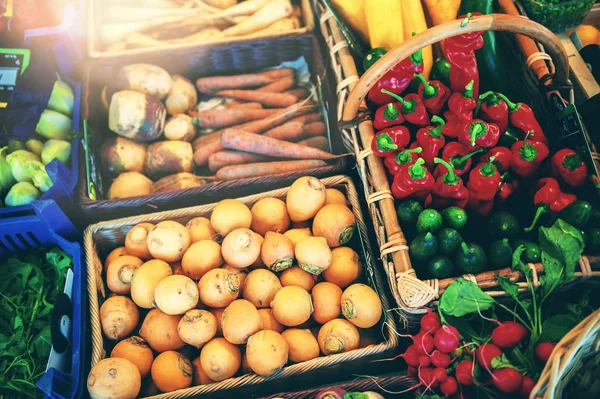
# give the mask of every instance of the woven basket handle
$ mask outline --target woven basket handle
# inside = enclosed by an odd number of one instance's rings
[[[524,17],[519,17],[502,14],[491,14],[471,18],[466,26],[461,27],[462,20],[458,20],[439,25],[429,29],[407,40],[387,53],[365,72],[349,95],[343,113],[343,121],[351,121],[356,117],[360,104],[377,81],[395,65],[420,49],[448,38],[472,32],[483,31],[505,31],[525,35],[543,44],[545,50],[552,58],[555,68],[554,82],[560,84],[568,84],[569,70],[569,64],[566,52],[560,41],[550,30],[539,24]]]

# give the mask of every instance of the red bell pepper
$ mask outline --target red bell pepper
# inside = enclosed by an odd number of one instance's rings
[[[417,126],[427,126],[430,122],[430,120],[426,109],[421,100],[420,96],[414,93],[408,94],[403,98],[393,93],[383,89],[382,92],[390,96],[396,100],[402,105],[400,110],[406,121]]]
[[[374,136],[371,144],[371,148],[374,154],[380,157],[384,157],[391,153],[395,153],[397,150],[405,148],[410,142],[410,131],[404,126],[395,126],[380,131]]]
[[[525,232],[530,232],[535,228],[541,217],[549,213],[556,214],[560,212],[564,208],[577,200],[577,198],[574,194],[564,193],[561,190],[558,181],[553,178],[543,178],[538,181],[534,198],[534,205],[536,205],[536,212],[531,226],[524,229]]]
[[[581,159],[578,153],[574,150],[565,148],[555,153],[551,160],[552,171],[552,175],[558,178],[563,182],[573,187],[579,187],[585,183],[588,175],[588,170],[586,164]]]
[[[477,108],[477,103],[473,98],[473,80],[464,86],[464,90],[462,93],[456,92],[451,95],[448,101],[448,110],[443,114],[446,120],[446,124],[442,132],[446,137],[457,137],[462,126],[473,119],[473,111]]]
[[[530,133],[528,133],[523,141],[519,141],[512,145],[511,150],[512,154],[511,165],[512,170],[519,176],[528,178],[534,175],[538,169],[540,164],[548,157],[549,153],[548,147],[542,142],[530,140]]]
[[[419,153],[422,153],[422,148],[418,147],[419,148],[408,149],[395,153],[387,155],[384,159],[384,164],[392,176],[396,175],[402,166],[415,163],[419,157]]]
[[[383,88],[393,93],[398,95],[402,94],[409,85],[413,79],[413,74],[417,72],[421,73],[424,69],[422,54],[421,49],[415,53],[394,66],[372,87],[367,96],[368,100],[378,106],[386,105],[389,101],[389,97],[381,92]]]
[[[499,203],[503,203],[518,189],[519,185],[519,180],[515,178],[513,174],[509,171],[502,173],[501,182],[498,188],[498,192],[496,198],[498,199]]]
[[[501,177],[496,167],[493,163],[494,159],[490,158],[487,163],[481,163],[470,172],[469,177],[469,181],[466,186],[469,192],[469,198],[468,203],[471,208],[481,215],[486,215],[490,213],[494,205],[494,199],[501,181]]]
[[[494,163],[498,169],[502,173],[507,172],[510,166],[512,157],[512,151],[508,148],[499,146],[491,149],[481,157],[481,162],[487,162],[492,157],[494,157]]]
[[[432,123],[438,123],[437,127],[430,126],[428,127],[419,129],[416,134],[416,141],[411,146],[411,148],[420,147],[424,150],[421,155],[429,169],[432,169],[434,165],[434,158],[438,156],[445,144],[445,139],[443,135],[441,135],[441,131],[446,122],[443,119],[435,115],[431,119]]]
[[[485,122],[479,119],[475,119],[469,123],[463,124],[459,133],[458,140],[472,151],[481,147],[486,148],[492,148],[498,143],[500,136],[500,132],[497,125]]]
[[[451,37],[444,41],[443,50],[445,59],[450,63],[450,89],[455,92],[460,92],[470,81],[474,81],[473,92],[476,99],[478,95],[479,85],[479,76],[476,59],[474,51],[482,48],[484,41],[482,36],[486,31],[479,31]],[[481,13],[469,13],[458,18],[464,18],[463,26],[467,25],[471,16],[477,16]]]
[[[544,133],[531,108],[527,104],[521,103],[512,103],[507,97],[499,93],[497,95],[507,104],[510,115],[510,123],[514,126],[520,129],[525,133],[533,132],[530,138],[533,141],[538,141],[544,143],[547,147],[548,141]]]
[[[471,152],[469,148],[458,142],[450,142],[443,149],[441,158],[451,164],[456,175],[461,176],[468,172],[471,168],[473,156],[483,152],[482,148]],[[438,165],[434,172],[434,177],[439,178],[445,173],[445,169]]]
[[[424,200],[431,192],[435,184],[435,180],[429,171],[423,166],[424,161],[421,157],[413,164],[409,164],[402,166],[394,178],[391,189],[393,196],[397,199],[401,199],[410,197],[419,200]]]
[[[445,105],[451,94],[449,89],[444,84],[438,80],[433,80],[428,82],[424,76],[415,72],[414,76],[421,81],[421,83],[418,88],[418,92],[427,111],[434,115],[439,114]]]
[[[402,108],[402,104],[397,102],[391,102],[386,105],[378,108],[375,113],[375,117],[373,123],[373,125],[376,130],[381,130],[393,126],[400,125],[404,123],[404,117],[400,110]]]
[[[435,158],[434,162],[447,169],[447,172],[436,180],[436,182],[431,194],[427,198],[425,202],[425,207],[432,206],[439,209],[454,206],[464,209],[468,201],[469,193],[461,178],[454,173],[453,168],[449,163],[439,158]]]
[[[479,96],[480,111],[479,116],[480,118],[487,122],[495,123],[498,127],[501,134],[505,133],[508,127],[509,113],[507,104],[492,91],[489,91]]]

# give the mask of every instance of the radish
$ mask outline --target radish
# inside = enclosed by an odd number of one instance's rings
[[[556,345],[556,343],[545,342],[541,342],[536,346],[535,353],[537,358],[544,363],[547,362],[550,356]]]
[[[420,381],[423,385],[432,389],[436,388],[439,384],[439,382],[434,379],[433,374],[434,369],[430,368],[419,368],[419,379]]]
[[[434,341],[433,337],[429,334],[423,333],[419,333],[413,337],[414,345],[418,352],[423,355],[427,355],[433,351],[434,347]]]
[[[421,328],[421,332],[424,333],[434,334],[441,327],[441,323],[440,316],[436,313],[435,313],[430,310],[428,310],[426,315],[422,317],[420,322]]]
[[[451,362],[451,357],[447,354],[443,353],[436,349],[437,350],[434,350],[431,356],[431,362],[434,366],[439,367],[444,367],[444,368],[449,366]]]
[[[440,388],[442,392],[445,396],[450,396],[456,394],[458,391],[458,385],[457,381],[454,377],[450,376],[449,376],[441,383]]]
[[[494,344],[487,343],[482,345],[475,351],[475,355],[478,363],[482,365],[485,369],[491,372],[491,365],[493,358],[497,357],[502,355],[502,351]]]
[[[419,357],[420,355],[415,346],[416,345],[410,345],[406,350],[401,356],[402,357],[403,357],[408,366],[417,367],[419,366]]]
[[[517,345],[522,341],[525,336],[527,332],[526,330],[520,323],[512,321],[508,321],[502,323],[492,331],[491,337],[494,344],[500,348],[504,349],[511,348]]]
[[[420,355],[419,358],[419,366],[422,367],[429,367],[431,363],[430,359],[428,355]]]
[[[514,369],[510,368],[504,368],[493,371],[492,376],[492,381],[494,386],[501,391],[505,393],[514,393],[520,390],[523,380],[523,376],[519,372]]]
[[[407,371],[407,375],[410,377],[418,377],[418,370],[417,368],[412,366],[408,366]]]
[[[455,373],[457,381],[462,385],[469,386],[473,384],[473,380],[474,362],[470,360],[462,360],[458,365]]]
[[[443,383],[446,379],[448,377],[446,369],[441,367],[437,367],[433,370],[432,374],[432,378],[433,376],[434,380],[440,383]]]
[[[528,376],[524,376],[523,379],[521,387],[519,391],[520,396],[523,398],[529,398],[531,392],[535,386],[536,382],[534,379]]]
[[[436,348],[441,352],[445,353],[449,353],[457,349],[459,344],[459,333],[457,329],[451,326],[443,326],[435,332],[433,341]]]

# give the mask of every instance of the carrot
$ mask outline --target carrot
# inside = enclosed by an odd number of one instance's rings
[[[294,74],[294,70],[290,68],[280,68],[259,73],[224,76],[206,77],[197,79],[196,86],[199,92],[204,93],[212,93],[220,90],[231,89],[249,88],[253,87],[262,86],[272,83],[277,80]]]
[[[206,164],[211,154],[218,152],[223,150],[224,148],[219,139],[205,143],[201,144],[198,149],[194,151],[193,158],[196,166],[202,166]]]
[[[221,135],[221,144],[226,148],[272,156],[299,159],[335,159],[336,155],[303,145],[289,142],[234,129],[226,129]]]
[[[290,120],[290,122],[301,122],[305,124],[308,123],[316,121],[321,121],[322,119],[320,113],[307,113],[307,114],[296,117]]]
[[[262,104],[255,102],[238,102],[234,103],[228,103],[225,107],[230,109],[233,108],[259,109],[263,108]]]
[[[304,134],[311,137],[324,135],[326,132],[326,127],[324,123],[319,121],[318,122],[314,122],[308,123],[304,125]]]
[[[279,93],[284,92],[289,89],[294,85],[294,76],[290,75],[282,78],[274,82],[260,88],[256,89],[256,91],[264,92],[268,92]]]
[[[292,141],[298,141],[301,137],[304,132],[304,124],[300,122],[288,122],[269,130],[262,135],[273,138],[281,140]]]
[[[281,110],[260,109],[234,108],[232,109],[226,109],[206,110],[197,113],[194,119],[194,124],[203,128],[216,128],[216,129],[239,124],[251,121],[267,118],[279,112]]]
[[[232,98],[245,101],[258,102],[266,106],[273,107],[286,107],[296,103],[297,99],[295,96],[289,94],[281,93],[260,92],[253,90],[223,90],[216,93],[219,96]]]
[[[311,137],[301,141],[297,143],[300,144],[319,149],[328,152],[330,147],[329,142],[327,138],[323,136],[319,136],[315,137]]]
[[[298,100],[302,100],[307,98],[311,95],[308,90],[301,88],[297,88],[299,89],[288,90],[284,93],[295,96]]]
[[[216,175],[217,180],[224,180],[228,181],[254,177],[258,177],[285,173],[302,172],[307,170],[326,166],[327,164],[321,160],[296,160],[292,161],[267,162],[228,166],[221,168]]]

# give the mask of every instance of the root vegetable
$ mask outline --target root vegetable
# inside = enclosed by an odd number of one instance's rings
[[[275,161],[277,160],[277,158],[244,152],[225,150],[224,151],[220,151],[213,154],[208,158],[208,165],[211,172],[216,172],[224,167],[234,165],[242,165],[250,163],[257,163]]]
[[[339,317],[341,313],[341,301],[342,291],[340,287],[332,283],[326,282],[321,282],[312,289],[311,295],[314,308],[314,311],[312,316],[317,323],[324,324]]]
[[[204,240],[212,240],[216,239],[217,234],[211,225],[210,220],[204,217],[197,217],[188,221],[185,227],[187,228],[190,234],[191,242],[193,243]]]
[[[304,289],[309,292],[313,289],[317,277],[303,270],[297,266],[295,266],[285,270],[280,276],[280,279],[282,286],[295,286],[300,287]]]
[[[251,302],[243,299],[239,299],[232,302],[225,310],[222,316],[222,325],[223,335],[226,340],[233,344],[245,344],[250,336],[261,330],[262,326],[262,322],[257,309]]]
[[[303,288],[295,286],[288,286],[280,289],[275,295],[271,303],[271,307],[275,318],[278,322],[286,326],[297,326],[307,321],[313,312],[313,306],[310,294]]]
[[[217,322],[217,331],[215,336],[217,337],[221,337],[223,336],[222,331],[222,326],[221,324],[222,316],[224,312],[225,308],[213,308],[209,310],[214,315]]]
[[[459,345],[460,339],[459,333],[457,329],[451,326],[443,326],[437,330],[434,336],[434,344],[437,349],[443,353],[450,353],[457,349]]]
[[[495,344],[485,343],[475,350],[475,358],[477,359],[477,363],[481,365],[485,370],[492,371],[492,362],[495,357],[502,355],[502,351]],[[444,350],[438,347],[439,350],[442,351]],[[437,331],[444,331],[441,329]]]
[[[209,307],[221,308],[227,306],[237,298],[239,294],[240,280],[238,274],[231,273],[222,269],[214,269],[209,271],[202,277],[198,283],[198,287],[200,294],[200,300]]]
[[[430,334],[424,333],[420,333],[412,337],[415,348],[420,355],[425,355],[428,363],[427,365],[420,365],[423,367],[427,367],[429,364],[429,357],[434,348],[434,342],[433,338]]]
[[[129,255],[132,255],[147,261],[153,258],[149,251],[148,246],[148,234],[154,227],[155,224],[144,222],[133,227],[128,233],[125,240],[125,247]]]
[[[174,275],[165,278],[159,282],[155,289],[155,303],[158,308],[165,313],[171,315],[180,315],[195,307],[198,303],[199,295],[197,286],[188,276]]]
[[[234,274],[237,274],[239,277],[239,289],[240,295],[243,294],[243,290],[245,283],[245,281],[249,272],[246,268],[241,269],[225,264],[220,268]]]
[[[139,331],[140,336],[149,344],[152,349],[158,352],[162,352],[181,349],[185,344],[178,335],[178,323],[182,316],[171,315],[167,315],[159,309],[153,309],[148,312]]]
[[[329,355],[351,351],[358,348],[360,336],[357,328],[351,323],[343,319],[334,319],[323,325],[319,331],[318,338],[318,342],[321,350],[325,355]]]
[[[149,176],[156,177],[180,173],[193,173],[194,166],[193,161],[193,152],[191,144],[185,141],[169,140],[171,141],[159,141],[148,146],[145,170]]]
[[[283,234],[291,240],[295,247],[295,245],[296,245],[305,238],[313,236],[312,235],[310,228],[294,228],[289,230],[288,230],[284,233]]]
[[[473,384],[473,376],[475,373],[475,366],[473,361],[469,360],[462,360],[457,366],[455,374],[457,380],[461,385],[465,386],[469,386]]]
[[[195,242],[191,245],[185,253],[182,259],[182,267],[187,276],[195,280],[202,278],[208,271],[218,268],[223,264],[223,259],[221,255],[221,246],[217,243],[209,239],[206,239],[201,241]]]
[[[336,204],[347,206],[345,205],[347,204],[345,195],[340,191],[334,188],[327,188],[326,191],[326,200],[325,205]]]
[[[344,205],[333,204],[326,205],[318,211],[314,219],[312,229],[315,236],[325,238],[329,247],[334,248],[348,243],[352,237],[355,229],[356,220],[354,215],[350,209]]]
[[[230,89],[232,90],[224,90],[216,93],[217,96],[230,98],[250,102],[257,102],[267,107],[287,107],[297,102],[297,98],[292,95],[284,93],[262,92],[251,90]]]
[[[159,282],[165,278],[172,275],[173,271],[169,264],[161,260],[153,259],[143,264],[137,269],[135,277],[131,284],[131,297],[137,306],[148,309],[154,307],[154,297],[155,289]]]
[[[283,270],[288,269],[292,266],[294,259],[294,245],[289,238],[282,234],[271,231],[268,231],[265,237],[260,250],[260,255],[263,262],[269,269],[275,272],[279,272]]]
[[[209,341],[214,338],[217,332],[217,324],[221,324],[220,323],[211,312],[204,310],[192,309],[187,311],[178,324],[178,333],[182,341],[197,348],[201,347]]]
[[[292,161],[260,162],[242,165],[234,165],[221,168],[215,175],[217,180],[229,181],[280,174],[299,172],[327,166],[326,162],[319,160],[294,160]]]
[[[257,234],[251,230],[244,228],[240,228],[232,231],[224,237],[221,250],[223,258],[227,264],[234,267],[241,268],[245,268],[253,264],[260,255],[261,247]]]
[[[266,268],[266,266],[262,260],[260,256],[259,256],[255,262],[247,269],[252,270],[260,268]],[[256,235],[261,246],[262,248],[262,243],[264,242],[264,238],[260,234],[256,234]]]
[[[527,334],[527,330],[520,323],[512,321],[507,321],[502,323],[492,331],[491,338],[492,336],[492,342],[497,346],[502,349],[506,349],[511,348],[519,344]]]
[[[127,198],[146,195],[149,195],[152,191],[153,182],[143,174],[136,172],[123,172],[112,183],[108,192],[108,199],[114,199]]]
[[[274,374],[283,368],[287,362],[289,349],[286,340],[277,332],[269,330],[264,330],[258,332],[249,338],[246,348],[246,353],[248,364],[255,373],[262,376],[269,376]]]
[[[99,316],[103,332],[106,337],[111,340],[119,340],[124,338],[131,334],[137,325],[139,320],[139,313],[138,309],[130,299],[124,296],[114,296],[107,299],[100,308]]]
[[[163,260],[167,262],[175,262],[181,260],[184,254],[190,246],[190,236],[188,231],[184,226],[177,222],[173,221],[162,221],[155,226],[148,236],[148,247],[151,254],[154,258]]]
[[[195,175],[191,173],[177,173],[175,174],[169,175],[159,179],[153,185],[152,189],[152,193],[160,193],[172,191],[182,190],[190,188],[199,187],[205,183],[204,179]]]
[[[342,293],[341,301],[342,313],[352,323],[361,328],[369,328],[377,324],[382,314],[382,306],[380,298],[374,290],[367,285],[358,283],[350,286]]]
[[[102,161],[106,170],[111,173],[117,175],[124,172],[136,172],[143,173],[145,165],[147,150],[146,144],[136,142],[122,137],[115,137],[105,141],[102,146]]]
[[[107,358],[99,361],[91,370],[87,379],[87,387],[90,398],[95,399],[113,398],[132,399],[136,398],[141,388],[141,378],[139,370],[131,361],[121,358]]]
[[[232,199],[226,199],[217,203],[210,217],[211,224],[214,230],[222,236],[226,236],[232,231],[239,228],[250,228],[252,221],[252,214],[249,208],[245,204],[240,201]]]
[[[107,270],[106,277],[107,285],[111,292],[122,295],[130,293],[131,288],[131,282],[136,271],[144,262],[137,257],[129,255],[125,255],[117,258],[110,264]]]
[[[197,103],[197,95],[196,90],[192,82],[181,76],[175,74],[172,78],[172,84],[167,96],[165,103],[167,111],[170,115],[182,114],[194,109]]]
[[[301,268],[306,271],[317,276],[330,267],[332,260],[332,253],[325,239],[321,237],[307,237],[295,245],[295,256],[300,267]]]
[[[251,302],[256,308],[268,308],[275,295],[282,287],[280,281],[276,275],[270,271],[265,269],[257,269],[250,272],[247,277],[245,283],[243,298]]]
[[[445,396],[448,397],[457,393],[459,389],[458,384],[455,378],[451,376],[448,376],[445,380],[441,382],[440,389]]]
[[[315,177],[306,176],[298,179],[290,186],[286,199],[287,209],[291,220],[295,222],[301,222],[313,218],[324,205],[326,200],[326,189],[323,183]]]
[[[220,129],[231,126],[253,121],[267,118],[280,112],[280,109],[244,108],[236,107],[238,108],[215,109],[207,110],[192,114],[195,118],[194,123],[202,128]],[[281,104],[277,104],[276,107],[281,107]]]
[[[215,382],[210,379],[204,370],[202,369],[200,361],[200,357],[198,357],[192,361],[193,371],[193,385],[195,386],[200,385],[204,385],[209,384]]]
[[[272,24],[281,19],[291,16],[293,12],[293,8],[289,0],[273,0],[265,4],[248,19],[229,28],[224,30],[222,34],[226,37],[239,36],[244,36],[268,27]]]
[[[421,331],[430,334],[434,334],[441,326],[441,321],[440,316],[436,313],[428,309],[427,313],[421,318],[420,323],[421,327]]]
[[[111,99],[109,110],[109,119],[108,123],[109,129],[120,136],[135,140],[146,141],[151,141],[159,138],[162,133],[165,121],[166,114],[166,110],[163,104],[158,100],[143,93],[129,90],[124,90],[114,93]]]
[[[493,371],[491,379],[494,386],[499,390],[504,393],[515,393],[519,391],[521,387],[523,380],[523,375],[516,370],[512,368],[501,368]]]
[[[293,328],[285,331],[281,334],[287,343],[289,350],[289,359],[291,362],[298,363],[314,359],[318,357],[320,353],[320,349],[317,340],[309,330]]]
[[[266,308],[258,309],[258,311],[262,324],[262,330],[271,330],[280,333],[284,330],[284,326],[281,324],[274,318],[272,309]]]
[[[535,380],[529,376],[524,376],[523,379],[521,387],[519,391],[521,398],[529,398],[531,393],[534,388],[536,384]]]
[[[153,381],[159,390],[163,392],[171,392],[180,389],[188,388],[192,383],[193,368],[191,363],[187,357],[174,351],[167,351],[158,355],[152,365],[151,373]]]
[[[537,358],[538,359],[544,363],[546,363],[550,357],[553,351],[556,346],[556,343],[545,342],[541,342],[539,343],[538,343],[535,349],[535,353]]]
[[[264,237],[268,231],[279,233],[285,232],[289,227],[290,221],[285,202],[276,198],[263,198],[256,202],[251,208],[252,218],[252,222],[251,229]]]
[[[177,114],[168,119],[165,124],[163,132],[166,139],[171,140],[177,140],[189,142],[195,138],[196,134],[196,128],[192,121],[193,121],[193,118],[186,114]]]
[[[123,358],[132,362],[138,369],[142,378],[145,378],[150,372],[154,357],[152,350],[144,340],[136,335],[119,342],[113,349],[111,353],[111,358]]]
[[[222,381],[235,375],[239,369],[241,364],[241,354],[240,349],[223,338],[214,338],[202,347],[200,358],[200,363],[202,368],[209,378],[214,381]]]
[[[169,73],[165,70],[155,65],[147,64],[131,64],[122,68],[117,76],[116,83],[117,90],[131,90],[143,93],[153,97],[159,100],[163,99],[169,92],[173,82]]]
[[[118,247],[111,251],[107,256],[104,263],[104,270],[107,270],[108,267],[112,261],[121,256],[127,255],[126,249],[123,245],[123,247]]]
[[[348,247],[339,247],[332,250],[332,261],[330,267],[325,270],[322,274],[325,280],[335,284],[342,288],[347,287],[359,278],[362,272],[362,266],[359,255],[352,249]]]
[[[220,90],[249,88],[253,87],[262,86],[272,83],[280,79],[294,74],[293,69],[287,68],[282,68],[259,73],[228,76],[207,77],[197,79],[196,86],[199,92],[209,94]]]

